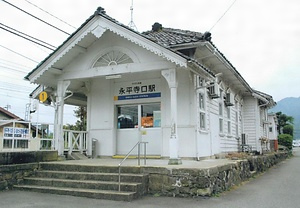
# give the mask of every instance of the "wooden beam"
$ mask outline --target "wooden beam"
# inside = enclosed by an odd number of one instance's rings
[[[59,75],[59,79],[68,80],[76,79],[91,78],[95,77],[111,75],[115,74],[119,74],[134,73],[138,72],[159,70],[168,69],[173,67],[173,69],[176,65],[165,61],[156,61],[158,62],[140,63],[134,63],[118,65],[113,66],[101,67],[97,67],[89,69],[87,69],[79,71],[71,71],[64,73],[60,76]]]

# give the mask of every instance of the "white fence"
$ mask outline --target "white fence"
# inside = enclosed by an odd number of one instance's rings
[[[87,151],[87,136],[88,132],[86,131],[80,131],[68,130],[64,130],[64,143],[65,151],[68,151],[68,154],[70,154],[74,151],[77,151],[81,153]]]
[[[0,151],[20,151],[24,150],[28,151],[45,150],[50,150],[54,149],[53,126],[53,124],[41,123],[33,123],[24,121],[14,120],[0,120]]]
[[[55,150],[54,126],[53,124],[45,123],[35,123],[23,121],[15,120],[0,120],[0,151],[26,151],[49,150]],[[78,151],[82,153],[87,151],[87,135],[88,131],[83,131],[63,130],[64,145],[64,149],[70,154],[74,151]]]

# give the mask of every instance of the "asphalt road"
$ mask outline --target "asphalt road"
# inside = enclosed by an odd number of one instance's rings
[[[0,208],[23,208],[27,207],[34,208],[78,208],[89,207],[87,208],[102,207],[109,208],[113,207],[132,208],[155,208],[159,207],[164,208],[180,208],[184,207],[195,208],[254,208],[295,208],[300,207],[300,147],[293,152],[295,156],[283,162],[272,168],[264,174],[255,178],[232,190],[222,194],[218,197],[189,199],[158,197],[145,197],[142,199],[131,202],[119,202],[104,200],[91,199],[78,197],[55,195],[30,192],[16,191],[8,191],[0,192]]]

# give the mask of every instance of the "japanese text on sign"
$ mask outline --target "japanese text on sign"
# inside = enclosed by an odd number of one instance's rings
[[[8,127],[4,127],[3,136],[5,138],[19,137],[20,138],[27,138],[29,135],[29,129],[25,128],[18,128]]]
[[[119,90],[119,95],[130,94],[134,94],[132,93],[136,94],[143,93],[155,92],[156,90],[155,84],[151,84],[151,85],[133,86],[125,87],[121,87]]]

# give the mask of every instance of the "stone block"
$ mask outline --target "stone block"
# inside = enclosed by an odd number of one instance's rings
[[[211,167],[213,168],[209,168],[208,171],[208,176],[212,176],[220,174],[219,173],[218,167]]]
[[[193,176],[198,176],[199,174],[199,169],[172,169],[172,174],[174,175],[178,175]]]
[[[197,187],[202,188],[207,188],[211,186],[211,182],[210,178],[206,177],[198,177],[197,180]]]
[[[206,188],[200,189],[197,190],[197,196],[211,196],[212,195],[212,191],[210,187]]]
[[[0,181],[0,190],[6,190],[8,186],[7,181]]]

